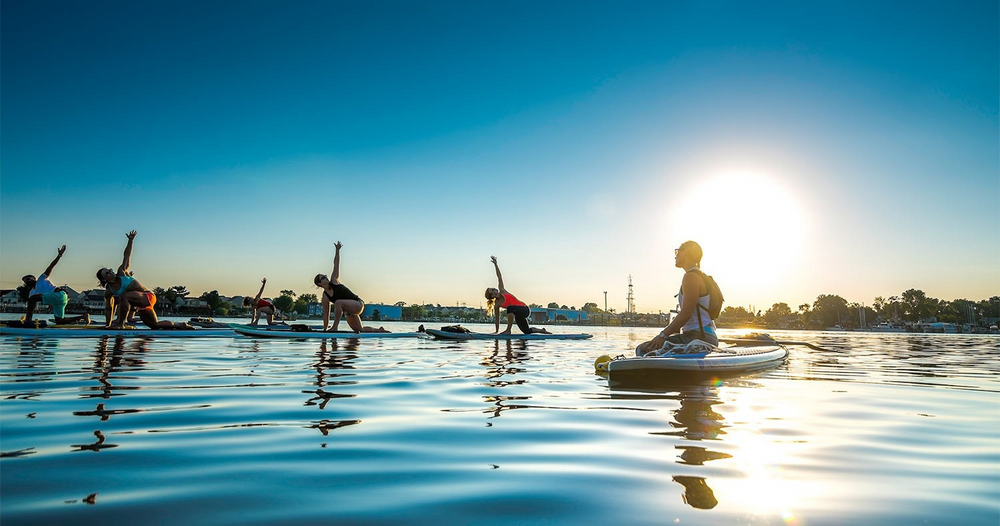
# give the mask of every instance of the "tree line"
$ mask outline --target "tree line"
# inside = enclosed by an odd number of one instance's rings
[[[278,297],[271,300],[278,310],[286,314],[295,313],[305,316],[308,312],[308,304],[318,302],[318,295],[306,293],[300,295],[291,290],[281,290]],[[165,288],[157,287],[152,290],[157,297],[157,310],[163,309],[161,313],[177,313],[177,299],[185,299],[191,294],[185,286],[178,285]],[[231,303],[222,297],[216,289],[199,295],[199,299],[204,300],[213,315],[226,316],[230,314],[246,313],[248,309]]]
[[[947,301],[929,297],[922,290],[910,289],[897,296],[876,297],[870,306],[855,302],[849,302],[841,296],[822,294],[811,304],[801,304],[794,312],[787,303],[775,303],[765,312],[753,312],[743,307],[725,307],[717,322],[721,325],[734,325],[752,323],[760,324],[770,328],[822,329],[838,325],[844,328],[860,328],[862,314],[868,326],[883,322],[899,324],[912,324],[924,321],[934,321],[959,324],[968,323],[980,323],[989,318],[1000,318],[1000,296],[993,296],[986,300],[958,299]]]
[[[860,328],[862,312],[868,326],[883,322],[902,324],[933,320],[941,322],[960,324],[1000,317],[1000,295],[977,301],[965,299],[947,301],[929,297],[920,289],[910,289],[898,295],[875,298],[870,306],[850,301],[836,294],[820,294],[813,303],[800,304],[795,311],[786,302],[775,303],[765,311],[751,309],[743,306],[725,306],[717,322],[721,326],[757,325],[773,328],[822,329],[837,325],[846,328]],[[464,321],[478,321],[484,317],[483,309],[474,308],[454,309],[431,304],[419,305],[399,301],[394,306],[401,307],[403,320],[449,317]],[[599,308],[595,302],[586,302],[581,309],[587,313],[592,324],[603,318],[603,323],[645,325],[656,326],[666,321],[664,314],[633,314],[631,319],[623,319],[626,314]],[[318,302],[317,294],[300,294],[288,289],[280,291],[280,295],[272,300],[276,308],[287,314],[307,315],[309,304]],[[158,302],[158,310],[163,309],[165,313],[176,312],[177,299],[191,295],[185,286],[176,285],[166,288],[158,287],[154,289]],[[222,316],[244,313],[248,310],[224,300],[216,289],[202,294],[199,298],[205,301],[213,314]],[[551,301],[546,307],[552,309],[576,309]],[[530,304],[530,308],[542,308],[541,304]]]

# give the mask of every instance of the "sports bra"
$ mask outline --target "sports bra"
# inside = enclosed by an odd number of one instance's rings
[[[135,278],[130,276],[124,275],[120,275],[121,286],[117,291],[113,291],[112,294],[116,297],[120,297],[128,288],[135,280]]]

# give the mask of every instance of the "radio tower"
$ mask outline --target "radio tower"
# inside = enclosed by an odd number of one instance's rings
[[[635,310],[633,290],[632,279],[631,275],[629,275],[628,287],[627,304],[627,314],[630,319],[634,322],[635,318]]]

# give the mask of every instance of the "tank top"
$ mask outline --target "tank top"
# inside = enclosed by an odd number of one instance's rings
[[[269,307],[273,307],[273,305],[271,301],[264,299],[262,299],[257,302],[256,307],[256,308]]]
[[[324,295],[332,302],[339,300],[346,299],[358,301],[363,301],[357,295],[352,292],[349,288],[342,284],[336,283],[330,283],[333,290],[332,296],[329,291],[324,291]]]
[[[716,335],[716,327],[714,322],[708,313],[711,298],[710,294],[698,297],[698,303],[699,307],[696,307],[690,318],[686,321],[681,330],[683,332],[700,332],[703,328],[706,333]],[[684,304],[683,288],[682,286],[678,296],[678,300],[680,305]],[[692,270],[688,268],[688,273]]]
[[[120,288],[116,291],[113,291],[112,294],[117,297],[121,296],[135,280],[133,277],[125,275],[120,276],[121,284]]]
[[[502,293],[503,299],[503,303],[499,306],[503,307],[518,306],[528,306],[520,301],[513,295],[509,293]]]

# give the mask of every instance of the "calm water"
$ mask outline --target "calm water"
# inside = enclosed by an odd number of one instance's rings
[[[181,524],[356,523],[416,523],[845,524],[997,524],[1000,519],[1000,340],[995,336],[773,332],[773,336],[827,346],[827,353],[794,346],[786,365],[756,375],[719,381],[676,383],[641,390],[612,386],[591,367],[597,355],[625,353],[657,330],[588,328],[596,337],[590,341],[488,342],[446,343],[420,339],[342,342],[253,340],[241,338],[198,340],[21,340],[0,336],[0,519],[4,524],[169,523]],[[386,324],[394,330],[413,330],[411,324]]]

